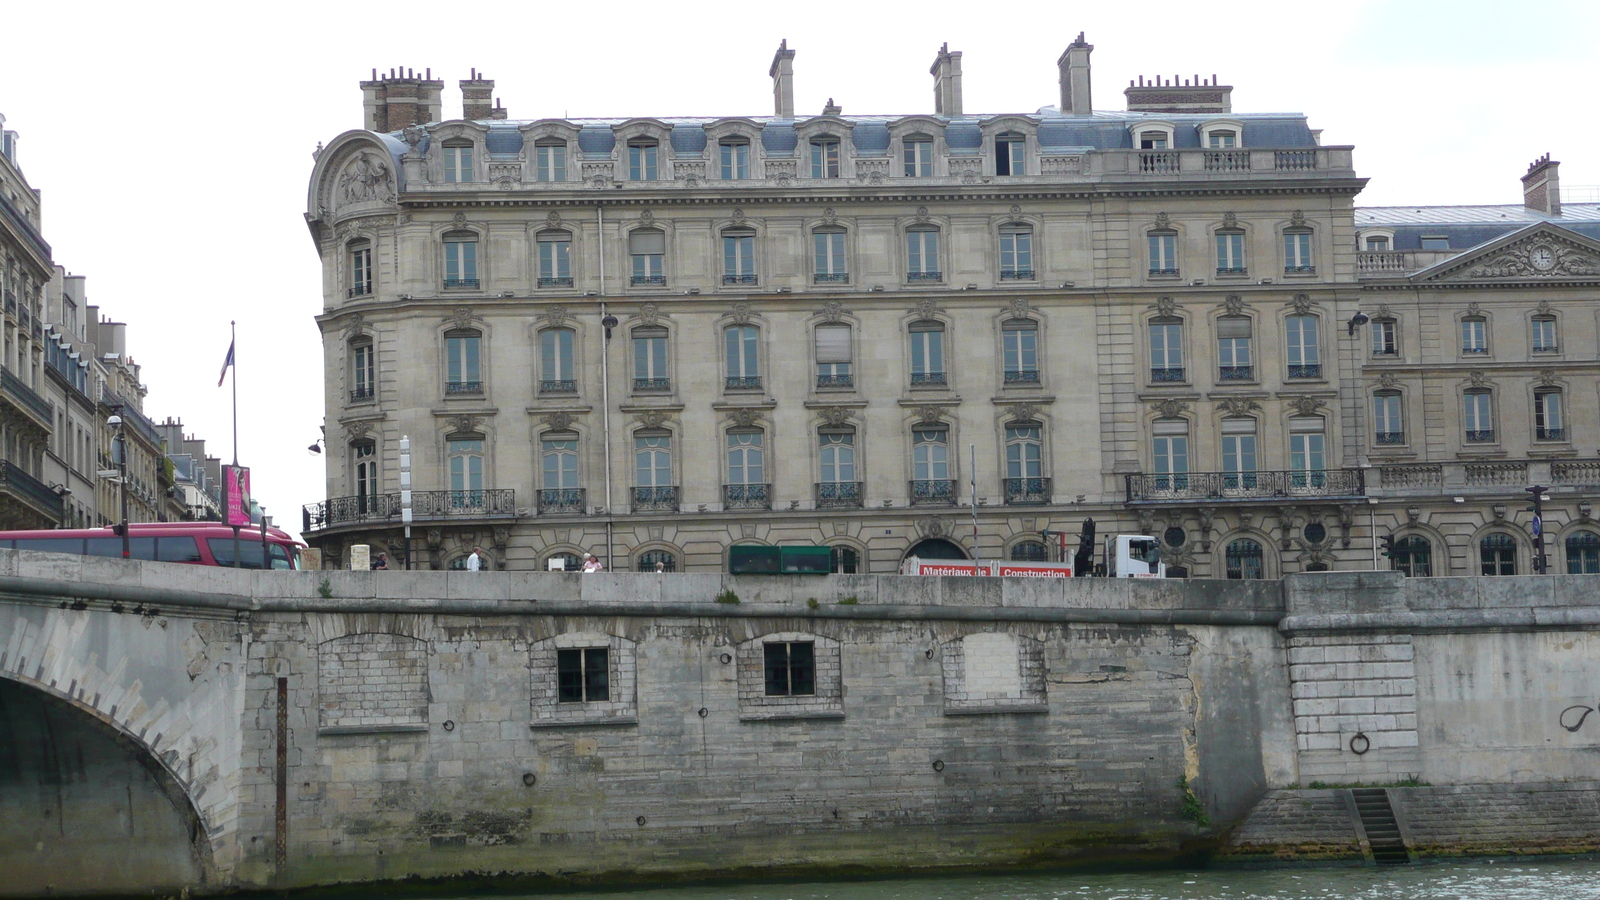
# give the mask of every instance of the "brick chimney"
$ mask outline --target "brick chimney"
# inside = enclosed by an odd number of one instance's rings
[[[937,115],[960,117],[962,113],[961,52],[949,52],[948,43],[944,43],[938,53],[930,71],[935,81],[935,111]]]
[[[442,105],[441,100],[444,82],[432,79],[430,68],[419,78],[412,69],[393,69],[385,76],[380,77],[376,69],[372,69],[372,79],[360,83],[363,92],[365,126],[368,130],[384,133],[398,131],[409,125],[439,122],[442,118]]]
[[[1090,115],[1093,111],[1091,92],[1090,55],[1094,47],[1086,42],[1084,33],[1080,32],[1077,38],[1058,59],[1060,91],[1060,112],[1070,115]]]
[[[1125,92],[1128,112],[1183,113],[1215,114],[1231,112],[1231,86],[1219,85],[1216,74],[1207,80],[1196,74],[1188,79],[1176,75],[1169,79],[1157,76],[1147,84],[1142,75],[1136,84],[1132,80]]]
[[[794,118],[793,61],[796,52],[787,48],[785,38],[776,52],[768,74],[773,79],[774,107],[774,116],[781,118]]]
[[[470,78],[459,82],[463,98],[463,118],[470,121],[503,120],[507,118],[506,110],[491,100],[495,81],[483,77],[473,68]]]
[[[1552,161],[1548,153],[1530,163],[1528,172],[1522,179],[1525,208],[1550,216],[1561,216],[1561,207],[1558,174],[1559,161]]]

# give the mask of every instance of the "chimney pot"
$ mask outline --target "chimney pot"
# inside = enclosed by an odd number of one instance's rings
[[[959,118],[963,114],[961,60],[961,52],[950,52],[946,41],[941,47],[930,70],[935,79],[935,114]]]
[[[1553,161],[1547,153],[1531,162],[1527,174],[1522,177],[1525,208],[1549,216],[1558,217],[1562,215],[1561,208],[1558,173],[1559,161]]]
[[[769,72],[773,82],[774,102],[774,115],[779,118],[794,118],[793,61],[796,52],[788,48],[784,38],[774,56]]]
[[[1060,94],[1060,110],[1063,114],[1076,115],[1089,115],[1093,113],[1090,59],[1093,46],[1085,41],[1085,32],[1081,32],[1058,59]]]

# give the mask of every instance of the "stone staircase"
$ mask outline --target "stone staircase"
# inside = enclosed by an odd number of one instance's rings
[[[1386,790],[1382,788],[1360,788],[1350,791],[1374,860],[1379,865],[1403,865],[1411,862]]]

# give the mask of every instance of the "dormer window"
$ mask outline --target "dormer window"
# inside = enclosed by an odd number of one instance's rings
[[[442,147],[444,170],[444,182],[449,183],[473,182],[472,151],[472,143],[465,141],[448,141]]]
[[[906,139],[903,143],[904,174],[908,177],[928,177],[933,175],[933,141],[921,134]]]
[[[832,137],[818,137],[810,140],[811,178],[840,178],[840,141]]]
[[[1365,237],[1365,242],[1364,250],[1371,252],[1386,252],[1390,250],[1390,238],[1386,235],[1374,235]]]
[[[1016,132],[1006,132],[995,136],[995,155],[996,175],[1026,175],[1026,140],[1024,135]]]
[[[1213,130],[1209,132],[1207,146],[1211,149],[1232,149],[1238,147],[1238,139],[1237,132],[1230,130]]]
[[[1164,131],[1144,131],[1138,135],[1139,149],[1148,150],[1165,150],[1169,148],[1169,135]]]
[[[1420,239],[1420,248],[1423,250],[1450,250],[1450,240],[1448,236],[1422,236]]]

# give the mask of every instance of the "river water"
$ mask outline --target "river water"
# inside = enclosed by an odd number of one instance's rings
[[[1041,873],[833,882],[750,884],[637,889],[629,891],[535,895],[527,900],[1348,900],[1562,900],[1600,900],[1600,859],[1544,861],[1504,860],[1430,864],[1383,868],[1343,867],[1252,870],[1206,869],[1113,874]]]

